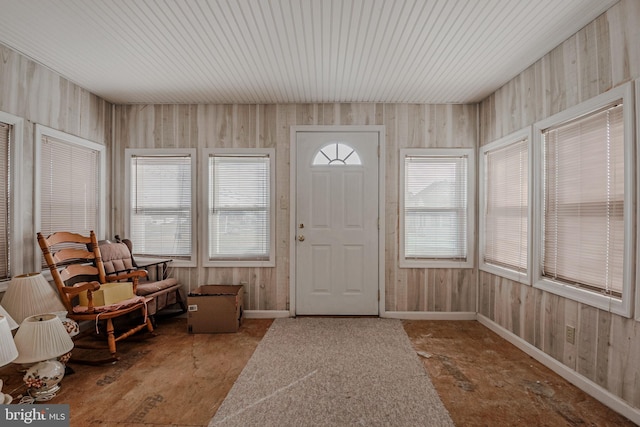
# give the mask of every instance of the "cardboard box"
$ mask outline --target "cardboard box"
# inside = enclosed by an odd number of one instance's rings
[[[115,282],[111,283],[107,283],[100,286],[99,290],[92,292],[93,302],[93,306],[111,305],[134,297],[133,288],[133,283],[129,282]],[[85,291],[79,294],[79,303],[83,306],[88,306],[87,291]]]
[[[220,333],[237,332],[242,322],[243,312],[243,285],[204,285],[199,287],[188,295],[187,299],[188,307],[188,331],[191,333]]]

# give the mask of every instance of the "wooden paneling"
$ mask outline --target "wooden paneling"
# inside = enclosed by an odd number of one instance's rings
[[[179,147],[272,147],[276,149],[277,200],[276,213],[276,266],[271,268],[174,268],[173,273],[191,289],[202,283],[243,283],[246,287],[246,310],[287,310],[289,291],[289,228],[290,200],[289,195],[290,127],[294,125],[386,125],[386,200],[385,204],[386,224],[385,272],[386,306],[387,311],[475,311],[475,274],[473,269],[445,269],[427,270],[398,268],[398,235],[399,149],[409,147],[472,147],[476,146],[477,106],[404,104],[337,104],[208,105],[124,105],[115,107],[115,134],[113,152],[113,188],[124,188],[124,148]],[[124,234],[124,212],[112,216],[111,234]],[[124,192],[118,192],[113,201],[114,206],[124,206]],[[199,200],[198,212],[204,212],[204,207]]]
[[[629,44],[629,40],[640,40],[640,33],[637,28],[639,9],[637,2],[627,1],[619,4],[601,16],[528,68],[489,97],[481,102],[481,144],[485,144],[593,97],[612,88],[628,81],[638,74],[639,65],[629,62],[633,56],[639,61],[636,43]],[[628,10],[633,15],[622,20],[619,16],[621,10]],[[619,69],[617,79],[611,74]],[[613,22],[616,26],[613,30],[610,24]],[[626,43],[626,47],[620,43]]]
[[[640,2],[633,0],[622,0],[613,7],[480,103],[480,145],[483,145],[629,81],[640,77],[640,55],[637,42],[640,38]],[[479,312],[627,402],[640,409],[640,323],[596,308],[541,291],[535,288],[482,272],[479,277]],[[575,344],[567,343],[566,325],[576,326]],[[520,317],[516,320],[516,313],[521,304]]]
[[[0,44],[0,111],[14,115],[24,119],[23,139],[23,162],[14,166],[17,174],[16,178],[22,182],[22,188],[26,190],[32,189],[34,184],[34,124],[40,124],[108,146],[111,136],[111,105],[107,102],[8,48]],[[35,237],[38,230],[34,230],[33,219],[33,192],[25,191],[18,201],[24,225],[22,232],[23,249],[23,266],[15,266],[15,271],[24,273],[33,271],[34,256],[41,256],[35,253]]]
[[[109,140],[111,125],[111,104],[105,101],[45,68],[0,44],[0,110],[23,118],[32,125],[38,123],[103,144]]]

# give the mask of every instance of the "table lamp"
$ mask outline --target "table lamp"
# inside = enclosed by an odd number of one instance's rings
[[[1,305],[0,306],[0,316],[4,316],[6,319],[8,323],[9,329],[12,330],[17,329],[19,325],[17,323]]]
[[[9,324],[7,316],[0,315],[0,366],[3,366],[13,361],[18,355],[18,351],[14,342],[12,333]],[[10,404],[14,399],[8,394],[1,393],[3,383],[0,379],[0,404]]]
[[[15,344],[13,338],[9,324],[6,316],[0,315],[0,366],[3,366],[11,362],[18,356],[18,352]]]
[[[2,299],[1,304],[14,320],[19,324],[26,318],[32,315],[57,312],[66,310],[57,293],[41,273],[29,273],[27,274],[19,275],[12,278]]]
[[[56,358],[71,351],[73,343],[62,322],[55,314],[40,314],[28,317],[22,322],[14,338],[15,343],[19,356],[12,362],[22,364],[36,363],[27,370],[23,378],[28,388],[28,394],[37,401],[50,400],[60,388],[59,384],[64,375],[65,367]]]

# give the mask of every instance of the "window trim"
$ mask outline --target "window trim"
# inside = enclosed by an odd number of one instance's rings
[[[136,155],[145,156],[160,156],[164,155],[185,156],[190,156],[191,162],[191,246],[189,259],[176,259],[172,261],[171,267],[197,267],[197,196],[196,182],[197,158],[196,160],[197,150],[194,148],[127,148],[125,151],[125,212],[124,225],[126,236],[131,236],[131,158]],[[158,258],[169,258],[159,255]]]
[[[533,253],[534,262],[533,277],[533,287],[625,317],[631,317],[633,300],[633,285],[635,281],[635,267],[634,263],[636,252],[634,247],[635,233],[634,222],[636,218],[635,207],[637,189],[634,180],[637,163],[635,158],[634,141],[634,109],[632,83],[627,83],[540,121],[534,124],[533,132],[535,181],[534,186],[534,231],[535,235]],[[542,135],[544,130],[591,113],[621,98],[624,106],[623,114],[625,130],[624,135],[624,183],[625,187],[624,222],[625,232],[623,270],[623,290],[621,299],[596,293],[589,290],[568,285],[542,277],[543,222],[544,178],[543,170],[544,164],[544,143]]]
[[[399,268],[473,268],[475,256],[475,181],[476,177],[475,170],[476,165],[475,154],[475,149],[471,148],[412,148],[412,149],[400,149],[399,184]],[[467,162],[467,234],[466,238],[467,256],[465,261],[416,259],[406,259],[405,254],[404,220],[405,168],[405,159],[409,156],[436,157],[441,156],[467,156]]]
[[[24,177],[23,175],[24,169],[23,145],[24,141],[24,119],[20,117],[1,111],[0,112],[0,122],[8,124],[12,126],[12,147],[9,161],[11,166],[11,185],[9,189],[11,192],[11,211],[10,238],[8,242],[12,260],[11,267],[11,272],[13,276],[25,273],[23,266],[24,258],[24,245],[22,237],[24,226],[23,213],[29,211],[27,202],[25,204],[23,187]],[[5,292],[11,279],[0,282],[0,292]]]
[[[640,143],[640,78],[635,80],[635,111],[636,115],[635,124],[635,132],[636,143]],[[632,289],[635,288],[635,320],[640,321],[640,276],[636,271]],[[635,263],[636,269],[640,262],[640,239],[637,237],[640,230],[640,206],[636,206],[636,214],[635,219],[636,229],[635,227],[636,244]],[[640,166],[640,149],[636,149],[635,165],[636,179],[636,186],[635,191],[636,199],[636,204],[640,203],[640,174],[638,170]]]
[[[492,142],[480,147],[479,160],[479,204],[478,208],[479,212],[479,231],[478,235],[479,265],[480,270],[531,286],[532,257],[533,239],[533,194],[532,185],[534,181],[533,174],[533,152],[532,127],[528,126]],[[486,235],[485,222],[486,201],[486,159],[485,155],[489,152],[506,147],[512,144],[522,141],[523,139],[527,139],[528,167],[528,172],[527,176],[528,182],[527,213],[528,217],[527,228],[527,269],[526,273],[518,272],[508,268],[484,262]]]
[[[201,168],[202,172],[201,176],[203,185],[201,187],[201,196],[203,211],[200,224],[202,232],[200,234],[204,236],[201,240],[201,262],[204,267],[275,267],[276,247],[276,152],[275,148],[209,148],[202,150]],[[234,155],[241,156],[266,155],[270,158],[269,183],[270,188],[269,249],[269,256],[267,260],[209,260],[209,214],[208,210],[209,204],[209,158],[216,155]]]
[[[40,183],[42,138],[46,136],[62,141],[68,144],[90,149],[98,152],[98,163],[99,167],[98,176],[98,189],[99,193],[97,199],[101,201],[98,207],[98,211],[97,226],[95,232],[98,239],[104,239],[105,234],[106,204],[106,146],[65,132],[42,125],[35,124],[34,165],[34,229],[39,233],[41,226],[41,187]],[[40,263],[42,257],[34,256],[34,271],[41,271],[42,267]],[[34,242],[35,254],[40,254],[41,252],[37,242]]]

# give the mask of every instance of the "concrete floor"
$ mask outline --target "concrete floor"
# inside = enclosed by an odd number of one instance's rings
[[[145,340],[125,341],[117,345],[122,358],[117,364],[97,366],[71,364],[76,373],[64,377],[61,392],[49,403],[66,403],[70,405],[71,426],[207,426],[270,324],[271,320],[246,319],[238,334],[187,334],[186,318],[159,319],[156,336]],[[631,426],[635,425],[609,409],[564,380],[477,322],[423,321],[403,321],[404,326],[416,350],[423,354],[422,360],[441,398],[458,426]],[[11,365],[0,368],[0,378],[6,383],[2,391],[15,397],[25,392],[20,373]],[[75,350],[77,356],[82,350]]]

